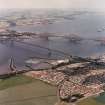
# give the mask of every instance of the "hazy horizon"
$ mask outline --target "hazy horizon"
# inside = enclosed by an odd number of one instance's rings
[[[98,0],[0,0],[0,9],[7,9],[18,8],[22,9],[26,8],[24,9],[33,8],[49,8],[62,9],[66,9],[71,8],[76,9],[81,8],[79,9],[84,8],[91,10],[95,9],[99,10],[103,10],[101,11],[105,10],[105,0],[100,0],[102,1]]]

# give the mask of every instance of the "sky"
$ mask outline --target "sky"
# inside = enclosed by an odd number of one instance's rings
[[[94,9],[98,9],[105,10],[105,0],[0,0],[0,8],[77,8],[75,9],[80,8],[85,8]]]

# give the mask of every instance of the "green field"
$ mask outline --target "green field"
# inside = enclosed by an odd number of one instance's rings
[[[105,94],[104,94],[100,96],[99,96],[95,98],[95,96],[93,99],[93,97],[85,99],[79,102],[77,105],[105,105]]]
[[[0,105],[53,105],[55,104],[57,100],[56,93],[56,87],[51,86],[42,82],[38,80],[33,79],[25,76],[19,75],[17,75],[17,76],[9,78],[10,79],[1,80],[0,83]]]
[[[18,76],[14,76],[6,79],[1,80],[3,79],[0,80],[0,90],[1,90],[12,87],[19,85],[20,85],[33,82],[36,80],[30,77],[28,77],[21,75],[16,75]]]

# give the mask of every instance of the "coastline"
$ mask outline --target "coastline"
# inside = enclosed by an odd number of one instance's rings
[[[8,76],[14,76],[18,74],[22,74],[26,76],[31,77],[35,79],[37,79],[53,86],[56,86],[57,88],[57,95],[60,100],[65,99],[66,101],[68,97],[69,99],[69,95],[74,96],[72,95],[79,94],[84,94],[84,97],[80,98],[78,97],[75,102],[72,103],[75,104],[76,104],[87,98],[91,97],[95,97],[99,95],[99,94],[103,92],[102,86],[105,84],[103,84],[85,85],[80,82],[85,79],[87,77],[91,76],[93,77],[98,75],[99,77],[100,75],[104,76],[105,71],[103,70],[98,72],[97,70],[90,70],[90,68],[88,68],[89,69],[89,73],[85,74],[87,75],[81,74],[82,75],[77,74],[73,75],[72,72],[74,72],[75,73],[75,69],[71,72],[70,70],[69,70],[72,75],[70,76],[69,76],[64,72],[67,72],[67,67],[70,67],[70,69],[76,68],[79,68],[76,71],[77,73],[77,71],[81,73],[81,69],[85,68],[84,67],[84,64],[89,64],[89,62],[87,63],[88,62],[78,64],[78,63],[73,64],[69,63],[69,60],[57,60],[59,61],[55,61],[49,62],[53,64],[52,70],[51,68],[46,70],[45,69],[41,70],[36,70],[35,72],[32,68],[32,70],[17,71],[13,69],[15,68],[11,68],[15,71],[10,74],[5,75],[7,76],[8,79]],[[97,81],[97,78],[95,78],[93,79]],[[87,68],[87,66],[86,65],[86,70]]]

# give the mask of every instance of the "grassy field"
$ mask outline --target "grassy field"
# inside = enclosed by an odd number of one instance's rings
[[[19,75],[15,76],[17,77],[12,77],[8,79],[2,80],[0,82],[0,105],[53,105],[55,104],[57,100],[56,93],[56,87],[51,86],[42,82],[38,80],[33,79],[25,76]]]
[[[0,80],[0,90],[1,90],[12,87],[19,85],[20,85],[33,82],[36,80],[30,77],[27,77],[23,75],[16,75],[18,76],[14,76],[6,79],[1,80],[3,79]]]

